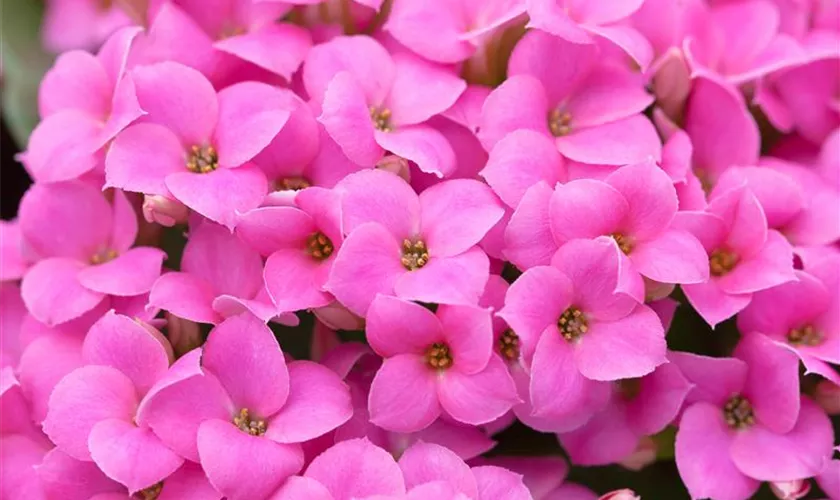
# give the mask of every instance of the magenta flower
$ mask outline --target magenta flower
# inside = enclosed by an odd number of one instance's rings
[[[141,417],[167,445],[189,460],[200,461],[211,484],[228,499],[235,500],[266,497],[289,476],[299,471],[303,465],[303,454],[299,443],[313,439],[334,429],[349,419],[352,413],[351,399],[346,385],[329,369],[309,361],[296,361],[288,365],[271,331],[258,319],[246,314],[228,319],[213,329],[203,347],[184,356],[172,368],[166,379],[156,389],[156,396],[144,409]]]
[[[749,303],[754,292],[764,290],[796,279],[793,268],[792,248],[782,235],[775,231],[767,229],[767,222],[758,200],[748,189],[741,187],[721,194],[711,200],[706,212],[679,212],[675,220],[676,225],[689,230],[699,239],[709,256],[711,279],[705,283],[689,284],[682,287],[688,300],[697,311],[710,325],[714,326],[745,308]]]
[[[95,56],[85,51],[73,51],[62,54],[44,77],[39,88],[39,109],[42,120],[30,137],[27,151],[19,157],[36,182],[50,182],[73,180],[90,172],[101,178],[105,155],[103,147],[122,130],[144,114],[137,101],[132,80],[124,76],[129,52],[140,30],[136,28],[125,28],[113,34]],[[95,184],[100,187],[102,181],[97,177]]]
[[[259,253],[223,227],[209,222],[202,222],[190,231],[190,237],[184,249],[181,265],[181,272],[170,272],[163,275],[154,283],[149,299],[149,304],[186,319],[198,322],[215,324],[221,322],[223,318],[239,314],[246,310],[265,321],[272,319],[278,314],[265,288],[263,280],[263,265]],[[296,319],[291,315],[284,315],[276,319],[288,324],[296,324]]]
[[[756,491],[761,481],[786,481],[811,477],[821,472],[832,455],[833,433],[829,419],[813,401],[799,395],[798,358],[791,352],[778,346],[758,335],[748,335],[742,339],[736,351],[737,358],[711,358],[685,353],[675,353],[673,360],[696,387],[689,393],[686,408],[680,420],[675,446],[677,467],[692,497],[699,498],[710,497],[723,500],[746,500]]]
[[[48,0],[46,4],[46,9],[41,34],[44,46],[52,52],[58,53],[75,49],[88,50],[95,50],[112,33],[116,30],[131,23],[131,19],[126,15],[121,5],[104,2],[97,0]]]
[[[501,416],[519,401],[513,381],[500,358],[492,354],[492,325],[489,311],[471,306],[439,306],[436,314],[421,306],[393,297],[379,295],[373,302],[367,316],[367,337],[374,351],[385,358],[372,383],[368,405],[371,422],[385,429],[400,432],[415,432],[428,426],[444,412],[456,421],[473,425],[487,423]]]
[[[22,201],[20,209],[21,230],[27,248],[41,259],[28,270],[22,281],[21,293],[28,310],[39,321],[52,325],[59,324],[78,317],[94,308],[108,296],[128,297],[147,293],[160,274],[161,265],[166,254],[157,248],[143,247],[132,248],[138,229],[136,215],[123,193],[115,192],[112,206],[98,190],[79,181],[52,184],[37,184],[31,188]]]
[[[383,28],[399,42],[426,59],[442,63],[456,63],[467,60],[477,52],[482,50],[494,34],[522,16],[525,11],[525,0],[494,0],[483,2],[458,1],[444,8],[432,3],[401,0],[395,2],[387,21]],[[430,30],[436,36],[429,36]]]
[[[675,419],[692,387],[674,363],[665,363],[650,374],[640,378],[619,380],[613,384],[611,397],[608,406],[581,427],[570,432],[558,434],[558,438],[573,463],[583,465],[604,465],[625,460],[635,452],[642,438],[653,435],[661,431]]]
[[[92,327],[85,339],[82,352],[86,365],[71,372],[58,383],[50,396],[49,409],[43,427],[48,436],[62,451],[79,460],[94,461],[103,472],[125,486],[132,494],[155,484],[179,468],[184,459],[165,446],[137,414],[147,395],[153,396],[152,386],[165,375],[172,357],[171,348],[161,334],[152,328],[147,328],[124,316],[108,313]]]
[[[325,306],[333,301],[332,296],[323,289],[343,241],[341,229],[341,201],[339,195],[332,191],[316,187],[312,187],[299,192],[294,199],[295,207],[267,207],[255,209],[243,215],[236,229],[237,236],[268,258],[265,265],[264,276],[267,292],[279,313]]]
[[[517,45],[508,64],[508,79],[491,93],[484,105],[479,137],[486,148],[490,149],[511,132],[521,129],[533,130],[555,140],[557,149],[567,158],[584,163],[616,165],[639,162],[651,158],[659,161],[661,145],[653,125],[641,113],[654,99],[645,92],[640,78],[628,70],[603,62],[596,45],[580,45],[537,31],[531,31]]]
[[[460,179],[442,182],[424,191],[418,196],[407,183],[395,175],[377,170],[368,170],[348,176],[336,188],[342,195],[343,228],[347,237],[336,259],[325,289],[356,314],[363,315],[378,292],[406,299],[433,303],[476,304],[489,275],[489,263],[485,253],[475,246],[502,216],[503,211],[492,191],[486,185],[474,180]]]
[[[546,205],[547,190],[538,188],[515,211],[506,233],[506,252],[514,263],[524,269],[538,265],[548,264],[554,252],[568,241],[580,238],[611,237],[629,260],[630,268],[651,280],[667,283],[700,283],[708,280],[708,258],[703,248],[694,236],[686,230],[670,227],[678,208],[677,194],[671,180],[663,170],[650,162],[620,168],[603,181],[577,180],[556,187]],[[548,228],[552,239],[538,239],[533,236],[545,233]],[[533,197],[542,198],[535,203],[531,201]]]
[[[529,269],[510,287],[503,308],[499,313],[518,336],[523,360],[530,371],[530,396],[534,416],[568,416],[590,405],[593,395],[587,390],[587,380],[607,381],[644,376],[666,361],[663,326],[655,312],[622,291],[628,289],[627,278],[621,273],[619,251],[613,242],[603,238],[596,240],[576,240],[568,243],[557,252],[551,266],[540,266]]]
[[[533,27],[577,44],[594,44],[599,39],[605,39],[627,53],[643,70],[649,65],[653,57],[653,53],[650,43],[636,30],[621,22],[642,6],[644,0],[629,0],[621,2],[612,2],[608,0],[597,0],[582,2],[574,0],[527,0],[530,19],[529,27]]]
[[[135,68],[130,75],[135,84],[138,100],[146,115],[138,122],[122,131],[113,142],[106,158],[106,185],[131,191],[172,197],[209,219],[232,228],[237,215],[259,206],[268,190],[265,176],[256,166],[246,163],[269,144],[285,125],[291,113],[287,101],[279,90],[265,84],[249,82],[228,87],[217,95],[212,86],[199,72],[182,65],[170,62]]]
[[[371,167],[381,158],[386,150],[415,162],[422,171],[443,175],[455,169],[455,157],[451,147],[441,133],[423,124],[430,118],[441,113],[454,104],[466,87],[466,83],[445,68],[434,65],[408,53],[389,54],[375,39],[364,36],[338,37],[314,48],[307,57],[303,77],[307,92],[321,109],[320,121],[348,158],[362,166]]]

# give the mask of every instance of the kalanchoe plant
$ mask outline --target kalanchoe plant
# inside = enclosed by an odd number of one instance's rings
[[[35,93],[40,120],[17,158],[33,180],[13,219],[0,223],[0,500],[446,500],[840,499],[840,459],[835,458],[840,399],[840,1],[724,0],[47,0],[41,39],[57,57]],[[21,91],[17,33],[10,29],[7,110]]]

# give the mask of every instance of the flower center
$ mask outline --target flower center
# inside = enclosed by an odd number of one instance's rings
[[[631,378],[629,379],[623,379],[618,381],[618,385],[621,396],[626,400],[632,400],[636,398],[640,394],[641,390],[641,378]]]
[[[252,417],[247,407],[240,410],[238,415],[233,417],[233,422],[241,431],[253,436],[260,436],[264,435],[267,429],[266,421]]]
[[[425,356],[427,364],[431,367],[438,370],[444,370],[452,366],[453,362],[453,358],[448,345],[444,343],[435,343],[426,350]]]
[[[306,245],[306,252],[312,257],[317,260],[325,260],[333,253],[334,249],[333,243],[331,241],[326,235],[319,231],[312,234],[307,238]]]
[[[548,125],[551,132],[555,137],[565,136],[571,132],[571,123],[572,117],[570,113],[566,111],[561,111],[561,108],[556,108],[549,113],[548,118]]]
[[[617,244],[620,249],[625,255],[629,255],[633,247],[630,238],[620,233],[612,233],[611,236]]]
[[[563,338],[569,341],[575,341],[588,331],[588,321],[581,311],[577,308],[572,306],[567,309],[563,312],[558,320],[557,324]]]
[[[90,257],[90,263],[93,265],[97,265],[105,263],[110,261],[116,258],[118,254],[116,250],[110,248],[106,248],[101,250]]]
[[[429,253],[424,241],[418,239],[413,241],[405,238],[402,245],[401,262],[404,267],[411,271],[424,267],[429,262]]]
[[[139,491],[134,495],[136,499],[137,498],[141,500],[156,500],[162,492],[163,482],[161,481],[149,487]]]
[[[735,395],[730,398],[724,406],[723,411],[725,421],[732,429],[743,429],[751,426],[755,423],[755,419],[752,407],[747,399],[740,395]]]
[[[390,121],[391,117],[391,111],[386,108],[379,108],[372,105],[369,110],[371,119],[375,128],[378,130],[385,132],[389,132],[393,131],[393,126]]]
[[[285,178],[279,179],[274,182],[274,187],[276,191],[284,191],[288,190],[297,191],[310,187],[311,183],[305,177],[287,177]]]
[[[192,146],[191,150],[187,158],[186,165],[187,170],[194,173],[208,173],[218,168],[218,155],[215,149],[211,146],[204,145],[206,146]]]
[[[792,329],[787,333],[787,340],[790,345],[816,346],[822,343],[823,339],[822,334],[811,325],[807,325],[803,327]]]
[[[710,271],[713,276],[722,276],[727,274],[736,266],[739,261],[739,257],[736,253],[721,249],[714,250],[710,256]]]
[[[520,354],[520,340],[518,335],[511,329],[506,329],[500,337],[498,344],[499,351],[503,357],[511,361],[514,361],[518,359]]]

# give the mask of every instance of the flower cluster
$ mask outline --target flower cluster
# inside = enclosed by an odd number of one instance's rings
[[[19,158],[35,182],[20,203],[18,218],[1,226],[0,497],[12,499],[274,500],[347,499],[595,500],[599,495],[565,479],[569,466],[561,456],[515,457],[496,453],[494,436],[517,421],[558,441],[573,466],[620,464],[635,471],[662,457],[672,457],[692,499],[746,500],[766,481],[779,499],[800,499],[816,484],[829,499],[840,499],[840,470],[830,415],[840,411],[840,3],[835,1],[735,0],[323,0],[128,1],[54,0],[45,22],[45,39],[54,50],[82,47],[62,53],[40,84],[38,125]],[[714,353],[688,347],[674,319],[677,308],[698,317],[716,332],[688,332],[720,340]],[[311,329],[310,348],[297,359],[279,346]],[[633,491],[618,490],[602,499],[636,500]]]

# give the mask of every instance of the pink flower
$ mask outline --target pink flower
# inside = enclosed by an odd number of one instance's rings
[[[106,159],[106,185],[131,191],[172,197],[209,219],[233,228],[237,214],[258,207],[268,190],[265,176],[256,166],[246,163],[269,144],[285,125],[291,113],[280,90],[258,82],[248,82],[228,87],[217,95],[212,86],[200,73],[183,65],[167,62],[134,69],[130,74],[135,84],[138,102],[146,114],[140,121],[125,129],[114,139]]]
[[[325,434],[348,420],[352,413],[350,395],[346,385],[329,369],[309,361],[295,361],[287,365],[282,351],[270,330],[258,319],[246,314],[227,319],[212,330],[205,345],[180,359],[156,389],[157,394],[141,416],[162,440],[187,459],[200,462],[211,484],[230,500],[265,498],[289,476],[299,471],[303,465],[303,454],[299,444]]]
[[[383,28],[402,44],[428,60],[444,63],[456,63],[467,60],[477,52],[482,50],[495,33],[502,31],[506,25],[520,18],[525,11],[525,0],[494,0],[483,2],[458,1],[444,8],[437,4],[424,2],[413,2],[409,0],[399,0],[395,2],[387,21]],[[436,36],[429,36],[430,30]]]
[[[119,28],[130,24],[130,19],[118,4],[99,0],[47,0],[42,29],[42,37],[45,47],[52,52],[58,53],[75,49],[94,50],[113,32]]]
[[[39,109],[42,120],[31,135],[26,152],[19,157],[36,182],[50,182],[72,180],[90,173],[96,176],[94,183],[100,187],[105,154],[104,148],[120,131],[145,114],[137,102],[133,81],[124,75],[129,53],[140,28],[124,28],[112,35],[95,56],[85,51],[72,51],[62,54],[44,77],[39,88]],[[85,4],[87,0],[75,3]]]
[[[796,279],[793,269],[793,258],[791,246],[779,232],[768,230],[763,210],[752,192],[743,186],[720,194],[711,200],[705,212],[679,212],[675,220],[675,226],[690,230],[699,240],[710,257],[711,278],[707,283],[689,284],[682,287],[690,303],[710,325],[714,326],[745,308],[752,298],[752,294]]]
[[[268,258],[263,272],[267,291],[278,313],[325,306],[333,301],[332,296],[323,290],[343,241],[341,226],[341,201],[337,193],[322,188],[312,187],[299,192],[294,200],[295,207],[266,207],[253,210],[243,215],[236,229],[237,236]]]
[[[656,314],[624,292],[628,288],[627,277],[621,274],[619,251],[613,242],[603,238],[596,240],[576,240],[568,243],[557,252],[551,266],[539,266],[530,269],[511,285],[505,300],[505,306],[499,313],[519,337],[523,361],[530,370],[530,396],[534,416],[558,418],[571,416],[583,410],[584,418],[592,413],[588,408],[599,400],[586,389],[590,380],[607,381],[644,376],[666,361],[663,326]]]
[[[157,248],[143,247],[131,248],[137,235],[137,222],[135,212],[122,192],[114,192],[114,202],[110,205],[99,190],[77,181],[51,184],[37,184],[30,189],[22,201],[20,209],[20,223],[25,245],[42,260],[29,269],[23,279],[21,293],[29,311],[39,321],[52,325],[59,324],[78,317],[96,306],[108,296],[129,297],[147,293],[160,274],[161,264],[166,254]]]
[[[642,79],[628,70],[603,61],[596,45],[580,45],[537,31],[531,31],[517,45],[508,64],[509,78],[491,93],[484,105],[479,138],[489,150],[509,133],[521,129],[534,130],[555,141],[557,148],[563,156],[582,163],[618,165],[642,161],[648,158],[659,159],[661,146],[652,124],[641,113],[652,101],[652,97],[644,91]]]
[[[621,2],[613,2],[606,0],[579,1],[575,0],[528,0],[527,3],[530,20],[529,26],[578,44],[592,44],[602,38],[614,44],[624,51],[644,70],[651,62],[653,55],[650,43],[638,32],[629,26],[620,23],[642,6],[644,0],[629,0]]]
[[[685,353],[674,353],[672,359],[695,386],[688,396],[686,408],[681,418],[676,439],[676,462],[682,478],[692,496],[698,498],[711,497],[723,500],[745,500],[755,492],[761,481],[786,481],[810,477],[819,473],[828,462],[832,453],[833,433],[829,419],[809,398],[799,396],[798,360],[792,352],[778,346],[759,335],[744,336],[736,350],[737,358],[711,358]]]
[[[372,382],[368,405],[371,422],[386,429],[399,432],[415,432],[428,426],[444,412],[456,421],[474,425],[490,422],[507,412],[518,400],[515,387],[501,359],[492,354],[492,329],[489,311],[471,306],[439,306],[436,314],[417,304],[380,294],[373,302],[367,316],[367,337],[373,349],[385,359]]]
[[[444,111],[454,104],[466,87],[465,83],[447,69],[434,65],[408,53],[390,54],[373,39],[365,36],[338,37],[311,50],[304,67],[303,78],[308,93],[321,110],[320,121],[348,158],[362,166],[373,166],[383,155],[386,150],[415,162],[421,170],[443,176],[455,169],[455,158],[451,146],[440,133],[423,124],[430,118]]]
[[[486,185],[474,180],[460,179],[442,182],[418,195],[401,178],[387,172],[372,170],[349,175],[336,188],[342,195],[343,228],[347,237],[336,259],[326,287],[341,303],[357,314],[363,315],[378,292],[406,299],[433,303],[476,304],[489,275],[489,263],[485,253],[475,246],[501,217],[503,211],[493,193]]]
[[[674,420],[681,408],[684,400],[692,386],[672,362],[658,366],[654,372],[641,378],[620,380],[614,383],[609,404],[581,427],[570,432],[558,434],[558,438],[574,464],[584,465],[604,465],[623,461],[632,455],[643,437],[651,436],[661,431]]]
[[[236,315],[246,310],[267,322],[279,314],[271,302],[263,281],[263,264],[259,254],[226,229],[210,222],[201,222],[190,231],[188,241],[184,249],[180,272],[165,273],[154,283],[149,299],[149,304],[191,321],[217,324],[226,317]],[[291,314],[277,318],[283,322],[295,324],[296,320]]]
[[[644,163],[620,168],[603,181],[577,180],[556,187],[553,193],[538,186],[515,211],[506,233],[506,253],[517,266],[526,269],[535,265],[547,265],[556,250],[568,241],[580,238],[611,237],[629,260],[629,268],[649,279],[665,283],[701,283],[708,280],[708,258],[703,248],[694,236],[685,230],[670,227],[678,208],[677,194],[671,181],[664,171],[652,163]],[[550,238],[534,238],[548,231]]]
[[[128,488],[132,494],[158,482],[179,468],[183,462],[183,458],[164,445],[139,416],[140,409],[154,393],[152,386],[165,375],[172,357],[171,349],[161,334],[153,329],[144,327],[125,316],[108,313],[92,327],[85,339],[82,352],[86,365],[71,372],[58,383],[50,396],[48,413],[43,425],[48,436],[62,451],[79,460],[94,461],[101,470]]]

